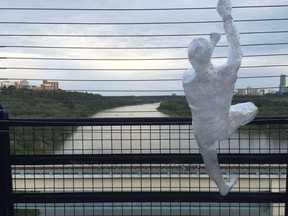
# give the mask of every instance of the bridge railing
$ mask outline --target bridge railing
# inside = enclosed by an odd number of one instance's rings
[[[8,111],[1,107],[0,114],[0,175],[0,216],[41,215],[178,215],[288,215],[287,203],[288,121],[286,117],[258,118],[248,125],[243,127],[227,141],[219,142],[219,160],[224,176],[228,179],[232,174],[240,177],[230,194],[224,197],[220,196],[216,186],[208,177],[194,137],[190,118],[129,118],[25,119],[9,118]]]

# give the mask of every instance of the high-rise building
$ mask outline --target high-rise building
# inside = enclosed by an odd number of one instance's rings
[[[280,86],[286,86],[286,75],[282,74],[280,77]]]
[[[280,80],[279,93],[280,94],[286,93],[287,88],[286,87],[286,75],[282,74],[280,77]]]
[[[41,89],[44,90],[59,90],[59,83],[57,82],[48,82],[47,80],[43,80],[43,83],[41,85]]]

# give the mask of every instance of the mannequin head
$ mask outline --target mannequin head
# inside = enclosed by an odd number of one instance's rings
[[[211,63],[211,59],[213,51],[219,41],[220,41],[221,37],[221,33],[220,33],[215,32],[210,34],[210,41],[204,38],[202,38],[194,39],[189,45],[188,50],[188,54],[189,60],[193,67],[196,68],[202,67]]]
[[[197,38],[199,39],[194,39],[189,45],[188,50],[188,54],[189,60],[192,65],[194,68],[198,68],[205,65],[210,64],[213,50],[213,46],[212,46],[211,42],[204,38]]]

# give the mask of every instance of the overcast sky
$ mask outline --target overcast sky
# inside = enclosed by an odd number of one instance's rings
[[[196,24],[137,25],[31,25],[17,24],[2,24],[0,30],[0,46],[23,46],[106,47],[176,46],[187,47],[194,36],[176,37],[41,37],[27,37],[3,36],[3,34],[49,34],[126,35],[147,35],[196,34],[206,34],[217,31],[223,33],[222,23]],[[60,70],[24,70],[14,69],[0,70],[0,78],[39,79],[76,79],[99,80],[132,80],[155,79],[181,79],[183,71],[179,70],[147,71],[139,70],[131,71],[110,71],[101,69],[142,69],[189,68],[190,64],[187,59],[181,60],[159,61],[103,61],[71,60],[67,61],[45,60],[27,60],[1,59],[0,67],[45,68],[70,68],[75,70],[70,71]],[[91,22],[127,23],[136,22],[171,22],[203,21],[220,20],[216,10],[178,10],[156,11],[99,11],[31,10],[2,10],[0,14],[0,22],[72,22],[84,23]],[[217,0],[94,0],[31,0],[27,1],[19,0],[0,0],[0,8],[20,7],[47,8],[109,8],[113,9],[122,8],[169,8],[216,7]],[[38,49],[16,48],[0,48],[0,57],[73,58],[79,59],[96,58],[139,58],[143,59],[160,58],[186,57],[186,49],[146,49],[136,50],[114,49],[110,50],[84,49]],[[173,94],[171,93],[183,94],[181,80],[165,82],[90,82],[84,81],[80,82],[60,81],[60,88],[68,90],[87,90],[106,95]],[[236,20],[288,18],[288,6],[284,7],[272,7],[241,9],[234,8],[233,15]],[[239,32],[288,31],[288,20],[280,21],[244,22],[236,22]],[[242,44],[288,43],[288,33],[244,34],[240,35]],[[242,66],[265,65],[287,65],[288,55],[277,55],[279,56],[255,57],[247,57],[243,59]],[[239,70],[239,77],[262,76],[278,76],[282,74],[288,74],[288,67],[268,67],[264,68],[243,69]],[[288,44],[286,45],[260,46],[243,46],[244,55],[287,54]],[[279,78],[263,78],[261,79],[237,79],[236,88],[257,87],[279,87]],[[233,0],[233,6],[262,5],[288,5],[288,0],[237,0]],[[226,48],[220,47],[214,51],[214,56],[226,56]],[[136,92],[139,90],[162,90],[170,92]],[[133,92],[105,92],[95,90],[121,90]],[[226,59],[216,59],[212,61],[217,65],[223,63]],[[227,44],[224,35],[219,44],[223,45]],[[98,69],[100,70],[83,71],[76,69]],[[29,81],[33,84],[40,85],[40,81]]]

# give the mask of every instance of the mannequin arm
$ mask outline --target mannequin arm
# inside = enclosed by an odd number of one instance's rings
[[[231,14],[232,8],[231,4],[231,0],[219,0],[217,7],[218,12],[222,18],[224,24],[224,28],[228,42],[229,49],[228,52],[228,58],[227,65],[230,69],[230,67],[234,68],[238,70],[241,64],[243,54],[242,53],[239,34],[233,21],[232,15]]]

